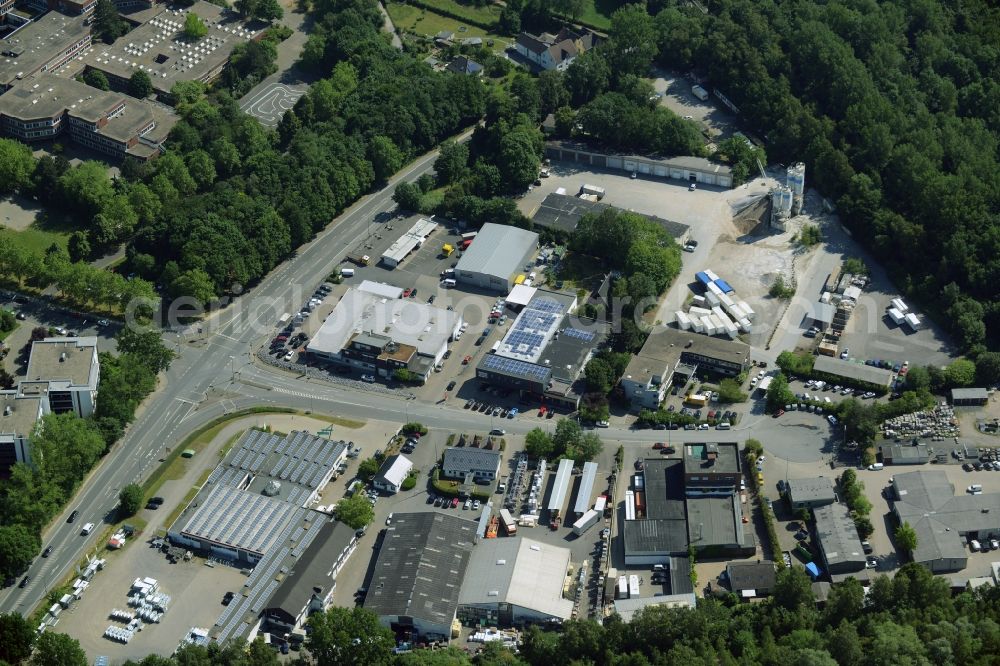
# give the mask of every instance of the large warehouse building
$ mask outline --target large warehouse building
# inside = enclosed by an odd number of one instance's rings
[[[197,496],[168,530],[168,537],[173,544],[253,566],[285,538],[293,525],[303,520],[308,505],[329,480],[337,466],[345,458],[347,444],[296,431],[285,436],[249,429],[211,474]]]
[[[500,539],[487,539],[480,542],[473,551],[458,599],[458,617],[468,624],[485,623],[507,627],[549,622],[554,619],[561,621],[571,619],[574,603],[563,597],[563,589],[571,558],[569,549],[542,543],[523,537]]]
[[[381,542],[363,606],[377,615],[381,623],[396,632],[411,634],[412,638],[449,641],[455,619],[460,590],[474,545],[476,522],[436,512],[396,513]]]
[[[733,186],[732,170],[729,166],[709,161],[704,158],[687,156],[668,158],[662,158],[604,153],[584,144],[567,141],[550,141],[546,143],[545,153],[550,159],[582,163],[592,167],[636,173],[646,176],[674,179],[689,182],[728,188]]]
[[[460,283],[481,289],[508,293],[513,286],[517,275],[523,273],[523,266],[533,257],[538,245],[538,234],[517,227],[488,223],[481,228],[455,268],[456,279]]]

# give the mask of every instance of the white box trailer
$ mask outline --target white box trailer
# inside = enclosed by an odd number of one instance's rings
[[[730,307],[736,304],[731,296],[724,293],[719,296],[719,298],[723,307]]]
[[[756,313],[746,302],[741,300],[737,304],[741,310],[745,313],[745,315],[751,322],[755,321],[756,317]]]
[[[724,293],[720,287],[714,282],[710,282],[707,286],[706,297],[708,293],[716,294],[716,296],[720,296]]]
[[[718,295],[712,292],[706,292],[705,296],[706,296],[707,303],[713,307],[720,305],[721,302]]]
[[[747,317],[747,315],[743,309],[739,305],[735,304],[734,305],[726,309],[727,313],[736,321]]]
[[[636,574],[629,575],[628,583],[629,581],[629,594],[630,598],[638,598],[640,594],[639,576]]]
[[[738,323],[742,331],[746,333],[751,333],[753,329],[752,323],[749,319],[745,318],[739,321]]]
[[[727,317],[723,322],[724,329],[726,334],[732,339],[737,338],[739,330],[736,324]]]
[[[921,322],[917,315],[911,312],[905,315],[905,321],[908,326],[915,331],[922,329]]]
[[[905,315],[896,308],[891,308],[887,311],[889,316],[895,324],[900,325],[905,321]]]
[[[710,269],[706,269],[704,272],[711,282],[713,283],[721,278]]]
[[[705,331],[704,325],[703,321],[701,317],[691,317],[691,325],[692,329],[697,333],[704,333]]]
[[[593,509],[589,509],[574,523],[572,527],[574,534],[581,535],[584,533],[599,521],[601,517],[600,513]]]
[[[618,599],[628,599],[628,580],[625,575],[621,575],[618,579]]]
[[[724,331],[722,323],[715,315],[709,315],[709,319],[711,323],[713,332],[712,335],[718,335]]]
[[[680,330],[690,330],[691,326],[691,321],[687,314],[682,311],[676,311],[675,315],[678,326]]]
[[[700,317],[705,316],[711,314],[711,310],[707,308],[699,307],[690,307],[689,310],[689,314],[693,317]]]
[[[900,298],[896,298],[891,300],[891,307],[896,309],[901,313],[906,314],[909,309],[905,302]]]
[[[716,327],[711,320],[711,315],[706,315],[701,318],[702,323],[704,327],[704,333],[707,335],[715,335],[717,331]]]
[[[721,321],[723,317],[726,317],[725,313],[721,305],[712,308],[712,314],[716,317]]]

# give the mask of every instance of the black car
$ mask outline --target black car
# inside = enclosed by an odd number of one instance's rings
[[[450,358],[452,354],[452,351],[449,349],[444,353],[443,358],[446,359]]]
[[[148,502],[145,507],[148,510],[154,510],[154,511],[159,509],[160,505],[152,502]]]
[[[456,385],[456,381],[450,381],[446,388],[447,391],[450,391],[454,389]]]
[[[79,513],[79,511],[78,510],[74,510],[70,515],[67,520],[67,523],[73,523],[77,517]]]
[[[19,585],[20,588],[25,588],[30,580],[30,576],[24,576]]]
[[[410,293],[410,296],[409,296],[411,299],[416,297],[417,293],[418,290],[415,288],[414,287]]]
[[[231,591],[226,592],[223,598],[222,603],[224,606],[228,606],[234,598],[235,594]]]
[[[427,302],[428,304],[432,304],[433,303],[435,299],[435,295],[432,294],[428,299]]]
[[[46,558],[51,554],[52,550],[53,550],[51,546],[49,546],[44,549],[42,553],[42,558]]]

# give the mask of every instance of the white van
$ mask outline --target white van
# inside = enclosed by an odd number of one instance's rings
[[[868,470],[871,471],[876,471],[881,470],[884,468],[884,464],[879,462],[877,462],[868,466]]]
[[[342,277],[353,277],[355,274],[355,269],[351,268],[342,268],[340,272]]]
[[[732,425],[728,422],[724,421],[719,423],[718,423],[716,427],[717,430],[730,430]]]
[[[973,552],[978,552],[981,550],[981,546],[978,540],[971,540],[969,544],[970,546],[970,550]]]
[[[441,281],[441,286],[445,288],[453,288],[457,286],[457,283],[455,279],[447,278]]]
[[[88,522],[82,527],[81,534],[84,535],[89,535],[92,531],[94,527],[94,523]]]

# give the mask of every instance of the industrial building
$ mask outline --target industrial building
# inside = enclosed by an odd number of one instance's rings
[[[458,596],[458,617],[467,624],[485,624],[507,627],[569,620],[573,615],[573,601],[564,597],[563,592],[571,561],[571,554],[569,549],[518,536],[511,538],[482,540],[473,550]]]
[[[1000,537],[1000,493],[970,494],[955,495],[955,488],[944,471],[928,470],[894,474],[892,485],[894,496],[893,511],[900,522],[908,522],[918,534],[917,547],[912,554],[914,561],[922,564],[935,573],[961,570],[966,567],[968,555],[963,541],[977,540],[982,541]]]
[[[460,479],[467,483],[484,481],[490,482],[498,478],[501,461],[501,451],[468,446],[463,447],[449,447],[445,449],[441,469],[444,476],[453,479]]]
[[[315,358],[389,379],[396,369],[406,369],[425,379],[443,359],[449,340],[459,333],[463,320],[457,312],[409,299],[401,299],[402,290],[377,283],[366,282],[356,288],[348,288],[338,303],[306,346],[306,352]]]
[[[421,218],[382,254],[381,260],[384,265],[391,268],[395,268],[416,249],[420,248],[427,239],[438,227],[437,223],[425,218]]]
[[[817,539],[825,571],[832,576],[860,571],[866,569],[866,558],[856,526],[846,505],[838,503],[813,508]]]
[[[582,319],[571,314],[578,304],[574,295],[538,289],[505,334],[495,352],[483,356],[476,369],[477,378],[490,384],[516,390],[523,396],[535,399],[548,406],[572,410],[577,408],[585,388],[581,379],[583,370],[594,351],[607,337],[608,328],[607,323]]]
[[[455,622],[460,591],[473,550],[476,530],[475,522],[439,512],[396,513],[381,542],[363,606],[377,615],[381,623],[398,633],[426,640],[450,640]]]
[[[5,92],[18,81],[29,81],[36,75],[54,71],[71,60],[91,45],[90,25],[84,17],[71,17],[51,11],[19,28],[0,41],[0,92]]]
[[[592,168],[624,171],[641,175],[728,188],[733,186],[732,170],[729,166],[713,162],[701,157],[683,157],[661,158],[631,155],[612,154],[601,152],[585,144],[568,141],[547,141],[545,148],[546,157],[555,160],[580,163]]]
[[[631,497],[641,493],[640,500],[631,508],[628,503],[630,495],[626,494],[626,517],[622,529],[625,552],[625,565],[630,566],[666,564],[671,556],[686,557],[688,552],[688,535],[685,509],[683,463],[676,459],[646,459],[643,472],[636,477],[642,481],[642,491],[637,483]],[[635,510],[638,505],[642,506],[644,513]]]
[[[391,493],[396,493],[400,491],[403,483],[406,479],[413,467],[412,462],[404,456],[400,454],[387,457],[383,462],[379,471],[372,483],[375,488],[384,492]]]
[[[274,594],[268,601],[263,611],[263,628],[271,633],[283,635],[304,629],[309,616],[313,613],[326,610],[331,604],[338,574],[356,548],[357,538],[354,529],[339,521],[321,519],[321,526],[315,539],[302,553],[287,576],[283,579]]]
[[[765,560],[752,563],[729,563],[726,568],[728,583],[731,591],[740,597],[746,599],[767,596],[773,592],[776,582],[776,572],[773,562]]]
[[[560,460],[552,486],[547,506],[550,516],[561,515],[566,502],[574,464],[573,459],[565,459]]]
[[[120,160],[126,157],[144,161],[158,157],[165,142],[178,117],[165,108],[119,93],[98,90],[76,80],[45,74],[32,79],[15,83],[0,99],[0,124],[5,134],[27,143],[46,140],[65,135],[76,143]]]
[[[538,246],[538,234],[518,227],[487,223],[479,231],[456,265],[455,270],[456,280],[461,284],[485,290],[508,293],[515,283],[516,276],[524,272],[523,267],[533,258]]]
[[[245,432],[209,477],[195,498],[168,529],[168,538],[173,544],[245,564],[255,565],[287,538],[294,525],[307,520],[307,507],[329,480],[337,466],[344,460],[347,450],[346,442],[336,442],[304,432],[294,431],[284,436],[252,429]]]
[[[989,397],[989,391],[985,388],[956,388],[951,390],[951,404],[956,407],[965,406],[983,406],[987,404]]]
[[[589,461],[584,463],[580,482],[574,507],[574,514],[578,517],[588,511],[592,507],[591,498],[598,470],[598,466],[596,462]]]
[[[822,476],[813,478],[793,479],[787,481],[787,490],[789,501],[793,510],[804,509],[812,509],[834,503],[838,499],[831,479]]]
[[[0,391],[0,478],[8,478],[12,467],[18,462],[30,463],[30,438],[39,419],[50,413],[73,413],[82,418],[90,417],[95,413],[100,375],[100,367],[96,337],[77,338],[48,338],[32,343],[25,379],[20,380],[15,388]]]
[[[683,448],[684,483],[685,493],[687,497],[732,495],[738,491],[742,474],[738,445],[733,442],[685,444]]]
[[[883,463],[887,465],[928,464],[932,455],[932,448],[925,444],[912,445],[909,443],[894,443],[892,444],[883,444],[879,446],[879,452]]]
[[[625,212],[608,204],[559,193],[549,193],[532,216],[533,225],[568,235],[574,232],[583,216],[589,214],[597,215],[609,208]],[[682,223],[661,218],[656,216],[635,213],[659,225],[681,246],[690,239],[690,226]]]
[[[887,389],[893,381],[894,373],[890,370],[876,367],[848,360],[819,355],[815,357],[814,372],[824,374],[836,378],[848,380],[882,390]]]
[[[687,381],[692,376],[709,373],[735,377],[749,368],[750,346],[739,341],[693,334],[667,326],[653,328],[639,353],[631,359],[619,383],[634,410],[658,408],[675,379]]]
[[[102,71],[114,88],[125,89],[134,71],[144,71],[149,75],[155,92],[159,95],[169,95],[171,88],[179,81],[197,81],[208,84],[217,79],[227,65],[232,52],[237,45],[262,38],[267,25],[262,22],[245,22],[237,12],[199,0],[189,7],[166,8],[110,45],[100,44],[85,53],[82,60],[83,69]],[[198,16],[209,30],[204,37],[192,41],[184,32],[185,21],[189,12]]]

